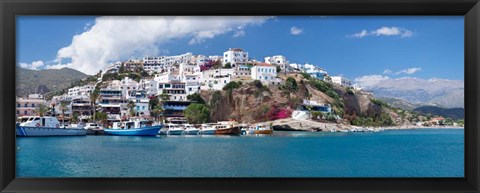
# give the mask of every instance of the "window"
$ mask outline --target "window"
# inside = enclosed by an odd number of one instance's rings
[[[35,104],[32,104],[31,107],[35,107]]]
[[[21,113],[18,111],[16,111],[17,116],[19,114]]]
[[[24,111],[24,114],[27,114],[27,111]]]
[[[26,104],[24,104],[24,107],[28,107],[28,105]]]
[[[20,107],[20,105],[21,104],[17,103],[17,107]]]

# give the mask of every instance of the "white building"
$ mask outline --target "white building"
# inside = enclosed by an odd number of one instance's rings
[[[195,73],[197,67],[196,65],[192,65],[184,63],[181,63],[179,67],[179,74],[181,75],[185,74],[189,74],[190,75]]]
[[[243,49],[237,48],[230,48],[228,51],[224,52],[223,57],[223,64],[225,67],[225,64],[230,63],[231,67],[235,67],[238,65],[243,65],[247,63],[248,61],[248,52],[244,51]]]
[[[302,64],[292,63],[288,65],[295,70],[302,71],[303,73],[304,69],[304,66]]]
[[[251,75],[252,79],[256,80],[260,80],[264,83],[269,85],[272,84],[274,85],[278,83],[276,68],[276,67],[270,64],[264,63],[258,63],[257,65],[251,68]]]
[[[87,84],[89,85],[79,86],[78,86],[68,89],[68,96],[70,97],[77,96],[81,96],[81,95],[85,96],[89,96],[91,92],[95,89],[95,86],[91,84]]]
[[[138,89],[138,82],[128,77],[123,78],[121,81],[120,89],[122,90],[122,95],[125,96],[129,96],[131,92]]]
[[[285,56],[280,55],[276,55],[274,56],[264,57],[265,63],[274,65],[279,66],[283,70],[287,69],[288,72],[290,69],[289,62]]]
[[[209,57],[207,57],[203,55],[199,55],[194,57],[193,57],[191,61],[192,64],[197,64],[195,65],[199,66],[212,63],[212,62],[217,61]]]
[[[35,111],[36,107],[41,104],[47,105],[47,101],[45,100],[44,99],[43,95],[37,94],[30,94],[32,95],[28,95],[28,97],[24,98],[17,98],[16,101],[16,113],[17,117],[22,116],[29,116],[38,115]]]
[[[200,90],[200,83],[199,85],[200,80],[200,76],[196,75],[183,75],[182,78],[182,82],[186,83],[185,84],[185,90],[187,95],[194,94],[194,93],[198,93]]]
[[[174,64],[189,63],[193,57],[192,53],[186,53],[184,54],[172,56],[168,56],[148,57],[148,56],[143,58],[143,65],[145,70],[148,71],[154,71],[159,72],[166,71],[171,68]]]
[[[177,81],[171,81],[169,82],[158,82],[158,91],[159,91],[157,95],[166,94],[170,96],[170,101],[187,101],[187,95],[185,89],[185,83]]]
[[[213,76],[205,77],[201,83],[200,81],[200,89],[203,90],[222,90],[224,86],[231,82],[231,75],[211,75]]]
[[[332,82],[340,85],[346,87],[351,87],[352,85],[351,81],[348,79],[344,77],[340,76],[331,76],[331,80]]]

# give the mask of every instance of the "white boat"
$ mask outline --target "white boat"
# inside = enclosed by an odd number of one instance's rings
[[[184,134],[189,135],[195,135],[199,134],[199,132],[200,130],[189,124],[184,124],[184,129],[185,127]]]
[[[31,116],[26,122],[20,123],[16,125],[16,135],[24,137],[31,136],[85,136],[87,131],[82,128],[61,128],[59,122],[56,117],[44,116],[43,117],[37,116]]]
[[[159,132],[160,135],[179,135],[183,134],[184,130],[184,128],[180,125],[171,123],[167,123]]]
[[[216,129],[208,124],[202,124],[200,130],[200,134],[207,135],[211,135],[215,134]]]

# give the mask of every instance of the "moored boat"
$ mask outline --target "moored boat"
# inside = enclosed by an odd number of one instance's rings
[[[113,127],[110,129],[104,129],[105,134],[108,135],[131,136],[156,136],[159,132],[159,130],[164,126],[162,125],[147,125],[148,121],[129,121],[125,122],[117,122],[113,123]]]
[[[219,124],[215,125],[214,126],[215,130],[216,128],[215,134],[218,135],[240,135],[241,133],[241,128],[234,122],[219,122]]]
[[[164,128],[161,129],[159,133],[161,135],[182,135],[184,131],[184,128],[180,125],[171,123],[167,123]]]
[[[208,124],[202,124],[200,130],[200,134],[205,135],[211,135],[215,134],[216,130],[215,128]]]
[[[265,125],[257,125],[257,126],[253,128],[253,134],[271,134],[273,133],[273,129],[269,126]]]
[[[31,116],[26,122],[20,123],[16,125],[16,136],[26,137],[35,136],[86,136],[86,130],[82,128],[61,128],[59,122],[56,117],[42,116],[44,117],[36,116]]]
[[[189,124],[184,124],[184,127],[185,129],[183,133],[187,135],[195,135],[199,134],[199,132],[200,130]]]

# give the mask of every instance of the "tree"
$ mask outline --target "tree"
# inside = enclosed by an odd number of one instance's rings
[[[34,111],[36,113],[37,113],[38,116],[43,117],[49,110],[47,105],[43,103],[41,103],[37,105]]]
[[[74,112],[71,116],[72,116],[71,119],[72,124],[73,123],[77,123],[78,122],[79,114],[78,112]]]
[[[95,88],[95,90],[93,90],[90,94],[89,98],[92,104],[93,110],[93,122],[95,122],[96,106],[96,102],[99,97],[99,92],[100,92],[98,88]]]
[[[163,94],[159,95],[160,101],[164,102],[165,101],[169,101],[170,99],[170,95],[169,95],[165,93],[161,93]]]
[[[129,110],[130,116],[134,116],[135,114],[134,107],[135,109],[136,105],[135,102],[131,101],[129,101],[128,105],[127,103],[127,107]]]
[[[62,126],[66,125],[65,124],[65,120],[64,122],[65,117],[64,113],[66,109],[67,110],[68,109],[66,101],[61,101],[60,103],[60,107],[59,105],[62,115]]]
[[[153,107],[155,108],[151,110],[151,114],[152,114],[156,121],[158,121],[158,118],[161,117],[162,117],[162,123],[163,121],[163,117],[164,109],[160,106],[155,106],[157,107]]]
[[[119,69],[119,72],[120,74],[125,72],[125,65],[122,63]]]
[[[159,103],[159,99],[156,97],[150,97],[149,100],[150,98],[149,103],[149,110],[151,111],[157,107]]]
[[[259,80],[254,80],[253,82],[254,86],[258,88],[262,88],[263,86],[262,82]]]
[[[96,119],[98,120],[103,124],[105,124],[108,118],[108,117],[107,113],[103,112],[100,112],[96,114]]]
[[[230,63],[226,63],[224,67],[225,69],[229,69],[232,68],[231,64]]]
[[[199,95],[201,94],[195,93],[193,94],[191,94],[187,96],[187,100],[194,101],[200,104],[205,104],[205,103],[204,99]]]
[[[281,72],[281,67],[280,66],[276,66],[276,72],[279,73]]]
[[[193,103],[189,105],[184,112],[184,114],[189,123],[194,124],[199,124],[208,122],[209,118],[210,112],[207,106],[203,104],[199,104]]]

